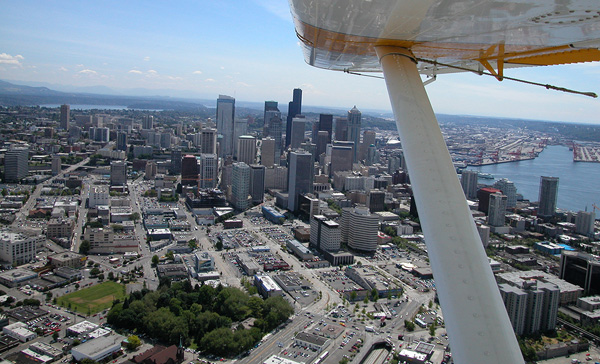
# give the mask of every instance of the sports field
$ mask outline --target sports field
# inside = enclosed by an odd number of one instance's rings
[[[84,314],[94,314],[103,310],[111,307],[114,300],[118,298],[122,300],[125,296],[125,288],[123,285],[110,281],[106,282],[73,292],[57,298],[57,303],[62,306],[81,313]]]

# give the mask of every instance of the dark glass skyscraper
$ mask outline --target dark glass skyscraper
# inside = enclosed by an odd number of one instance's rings
[[[360,139],[361,121],[362,115],[360,111],[354,106],[348,113],[348,140],[354,142],[354,157],[353,161],[357,163],[358,157],[358,150],[360,143]]]
[[[292,119],[301,113],[302,95],[302,90],[298,88],[293,90],[293,101],[289,102],[288,109],[287,121],[286,126],[286,140],[285,149],[289,146],[291,142],[291,137]]]

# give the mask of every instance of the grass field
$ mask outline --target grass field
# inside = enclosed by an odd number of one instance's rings
[[[84,314],[94,314],[110,307],[115,299],[123,299],[125,296],[125,288],[123,285],[110,281],[109,281],[87,288],[67,294],[57,298],[57,303],[62,306],[81,313]]]

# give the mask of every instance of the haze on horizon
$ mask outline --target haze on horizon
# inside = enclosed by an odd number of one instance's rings
[[[230,95],[241,101],[259,102],[274,100],[280,102],[280,108],[284,113],[292,96],[292,88],[303,88],[303,104],[307,105],[349,109],[354,105],[363,110],[391,110],[384,80],[322,70],[306,65],[296,37],[287,0],[253,0],[245,2],[186,2],[171,4],[155,1],[52,2],[36,1],[5,2],[0,17],[0,79],[21,84],[55,86],[58,91],[70,88],[91,87],[89,92],[101,86],[131,95],[143,93],[175,97],[216,99],[220,93]],[[600,100],[553,91],[508,81],[499,82],[491,77],[460,73],[441,76],[427,88],[433,107],[437,113],[600,124]],[[505,75],[584,91],[600,92],[600,62],[565,66],[541,67],[505,70]]]

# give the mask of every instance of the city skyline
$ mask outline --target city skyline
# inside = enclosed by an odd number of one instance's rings
[[[308,67],[303,61],[286,1],[256,1],[242,3],[185,3],[174,6],[157,2],[99,3],[48,3],[31,1],[5,4],[0,24],[0,78],[9,82],[79,87],[92,87],[89,92],[110,88],[118,92],[162,94],[166,96],[213,99],[220,94],[230,95],[241,101],[261,102],[274,99],[284,106],[291,100],[290,89],[302,88],[304,105],[350,108],[356,104],[360,109],[390,111],[390,107],[384,80],[355,76]],[[435,111],[441,113],[600,124],[599,100],[506,81],[500,83],[492,78],[462,73],[441,76],[427,88]],[[594,91],[600,80],[600,65],[595,62],[580,65],[510,69],[505,71],[505,75],[585,91]]]

